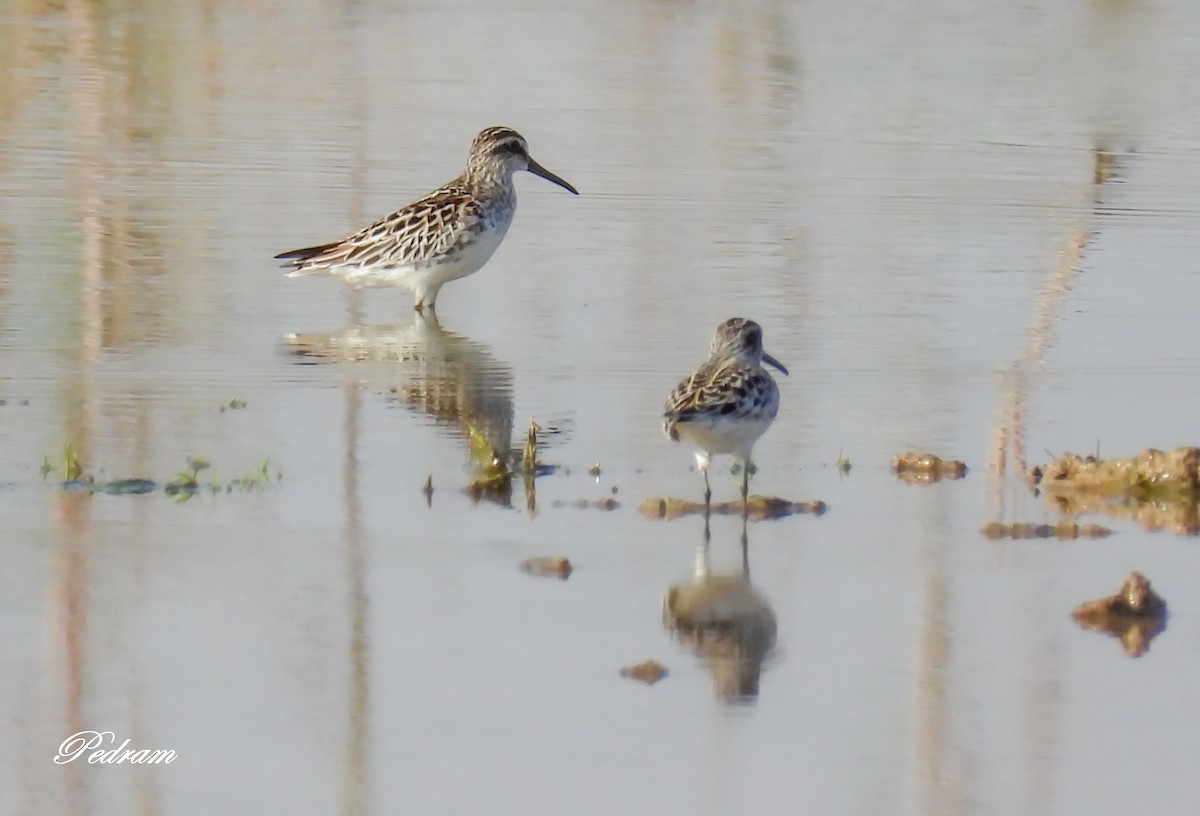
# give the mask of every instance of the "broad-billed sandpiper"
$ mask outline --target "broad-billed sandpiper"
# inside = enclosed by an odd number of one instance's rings
[[[742,499],[747,502],[752,448],[776,417],[779,406],[779,392],[775,381],[762,366],[764,362],[787,374],[787,369],[763,349],[763,329],[754,321],[742,318],[729,318],[718,327],[711,342],[709,359],[676,387],[666,402],[664,416],[664,430],[668,437],[688,445],[694,449],[697,466],[704,478],[706,507],[712,499],[707,470],[711,457],[717,454],[734,454],[742,463]]]
[[[502,241],[515,213],[516,193],[512,179],[514,173],[525,169],[578,195],[577,189],[530,158],[526,141],[519,133],[507,127],[491,127],[478,134],[472,142],[466,171],[448,184],[384,217],[347,238],[321,245],[293,250],[274,256],[291,268],[290,277],[321,274],[339,278],[356,287],[399,286],[414,293],[416,311],[434,307],[437,294],[445,283],[474,273],[484,265]]]

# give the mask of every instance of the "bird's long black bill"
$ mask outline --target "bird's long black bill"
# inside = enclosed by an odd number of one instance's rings
[[[528,161],[528,171],[562,187],[575,195],[579,195],[578,191],[573,186],[563,179],[543,167],[531,158]]]
[[[763,362],[768,364],[777,369],[785,375],[789,375],[788,369],[784,366],[770,354],[764,352],[762,356]]]

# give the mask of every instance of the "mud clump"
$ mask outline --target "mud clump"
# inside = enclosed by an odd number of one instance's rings
[[[1126,578],[1118,592],[1111,596],[1082,604],[1074,610],[1073,617],[1084,629],[1103,632],[1119,639],[1129,657],[1139,657],[1147,651],[1151,640],[1166,628],[1167,608],[1165,600],[1152,590],[1149,580],[1137,572],[1131,572]]]
[[[1148,499],[1195,501],[1200,493],[1200,447],[1181,447],[1168,452],[1152,448],[1143,451],[1135,457],[1124,459],[1099,459],[1093,456],[1082,457],[1067,452],[1046,465],[1035,467],[1029,472],[1029,480],[1035,487],[1050,492],[1074,492]]]
[[[520,562],[519,567],[521,571],[527,574],[539,577],[549,577],[564,580],[568,579],[574,568],[569,560],[564,557],[551,557],[541,556],[527,559]]]
[[[947,460],[930,453],[905,452],[894,457],[891,465],[894,474],[904,482],[912,484],[927,484],[945,480],[958,480],[964,478],[967,472],[967,466],[959,460]]]
[[[653,685],[667,676],[669,672],[664,666],[651,659],[638,664],[620,669],[620,676],[640,681],[649,685]]]
[[[1028,481],[1035,491],[1042,492],[1056,511],[1073,516],[1096,512],[1133,520],[1147,530],[1169,529],[1181,534],[1194,535],[1200,532],[1200,512],[1196,506],[1200,496],[1200,447],[1180,447],[1170,452],[1149,448],[1132,458],[1103,460],[1093,456],[1081,457],[1067,452],[1048,464],[1035,467],[1028,473]]]

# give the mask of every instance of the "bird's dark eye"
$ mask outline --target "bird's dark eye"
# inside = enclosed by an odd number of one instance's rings
[[[523,150],[520,144],[517,142],[508,141],[497,145],[494,152],[500,156],[509,156],[522,154]]]

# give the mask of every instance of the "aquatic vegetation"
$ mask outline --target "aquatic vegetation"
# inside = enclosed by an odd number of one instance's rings
[[[59,473],[64,481],[68,483],[83,481],[83,468],[79,460],[72,442],[68,441],[64,445],[61,453],[58,458],[57,464],[44,454],[40,470],[43,478],[55,472]]]
[[[200,474],[212,467],[208,460],[197,457],[186,457],[186,467],[164,482],[144,477],[127,477],[110,480],[100,479],[85,471],[76,454],[73,444],[68,442],[65,446],[58,465],[45,455],[41,467],[43,478],[58,470],[64,478],[59,487],[65,492],[103,493],[109,495],[140,495],[161,491],[176,501],[183,502],[203,490],[214,493],[248,492],[262,489],[271,483],[270,458],[265,458],[253,469],[242,476],[223,483],[216,481],[200,482]],[[275,472],[276,481],[283,479],[281,473]]]
[[[168,481],[164,488],[164,492],[179,502],[187,501],[201,489],[198,480],[199,473],[209,468],[211,463],[203,459],[188,457],[187,462],[188,467],[184,470],[179,472]]]
[[[538,434],[540,429],[534,420],[531,419],[527,432],[521,458],[521,467],[522,471],[528,473],[537,471],[538,467],[537,451],[538,447]]]
[[[221,405],[218,409],[220,413],[224,413],[227,410],[238,410],[246,408],[248,404],[246,400],[237,397],[233,397],[228,402]]]
[[[522,478],[530,513],[534,512],[536,500],[535,478],[560,471],[559,466],[542,463],[538,457],[540,427],[531,419],[520,455],[497,451],[485,434],[468,425],[467,436],[471,459],[475,466],[475,476],[464,490],[475,501],[485,499],[505,505],[511,504],[513,478],[519,474]]]
[[[497,462],[494,466],[482,469],[477,473],[476,477],[469,482],[465,488],[465,492],[472,500],[477,502],[484,499],[504,505],[511,504],[512,486],[512,474],[502,462]],[[427,499],[431,500],[432,493],[427,493]]]
[[[263,488],[270,483],[269,464],[270,460],[268,456],[256,468],[244,475],[230,481],[226,486],[226,493],[235,490],[249,491]]]
[[[1137,572],[1131,572],[1124,581],[1119,591],[1111,596],[1082,604],[1072,613],[1075,620],[1085,629],[1103,632],[1119,639],[1129,657],[1139,657],[1147,651],[1151,640],[1166,629],[1167,604],[1151,587],[1149,580]]]
[[[839,447],[838,457],[835,462],[836,467],[844,474],[848,474],[852,467],[850,459],[844,455],[841,447]]]
[[[956,460],[947,460],[930,453],[916,453],[911,451],[896,455],[892,461],[892,470],[899,479],[910,484],[926,484],[946,480],[956,480],[964,478],[967,472],[967,467],[963,462]]]

